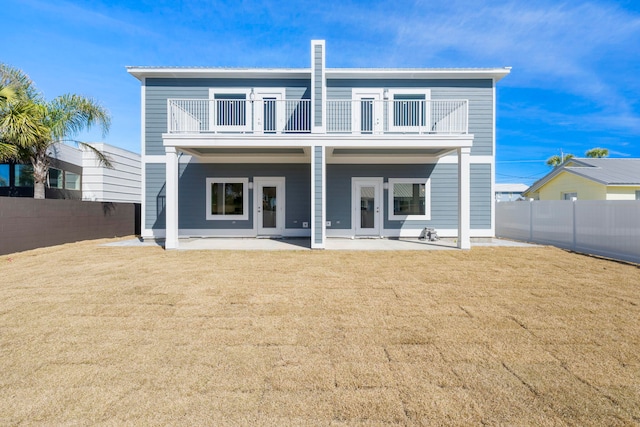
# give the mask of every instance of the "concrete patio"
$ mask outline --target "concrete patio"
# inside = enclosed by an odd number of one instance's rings
[[[260,238],[189,238],[179,240],[179,250],[263,250],[267,251],[276,250],[310,250],[310,238],[284,238],[280,239]],[[412,238],[388,239],[384,238],[370,239],[327,238],[326,250],[383,251],[436,250],[457,250],[455,239],[444,238],[434,242]],[[500,239],[489,238],[472,240],[472,246],[512,246],[521,247],[534,246],[526,243]],[[148,246],[163,245],[163,241],[131,239],[105,244],[109,246]]]

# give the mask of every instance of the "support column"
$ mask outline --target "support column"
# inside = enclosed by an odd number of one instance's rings
[[[165,249],[178,249],[178,174],[178,154],[175,147],[165,147],[166,163],[165,210]]]
[[[470,249],[471,245],[470,240],[470,149],[468,146],[457,150],[458,156],[458,177],[459,181],[458,192],[458,241],[457,246],[461,249]]]
[[[326,172],[325,149],[323,146],[313,146],[311,153],[311,249],[325,249],[326,231],[325,219],[326,217]]]

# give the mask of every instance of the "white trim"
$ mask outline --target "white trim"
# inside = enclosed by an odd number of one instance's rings
[[[179,229],[179,238],[220,237],[253,238],[257,237],[254,229]],[[424,228],[403,228],[401,229],[384,229],[384,237],[394,238],[397,237],[418,238]],[[352,229],[327,229],[327,238],[352,238],[354,234]],[[282,237],[311,237],[310,228],[304,229],[285,229]],[[145,229],[142,235],[142,239],[161,239],[165,238],[165,229]],[[489,229],[471,229],[471,238],[489,238],[494,237],[493,231]],[[437,228],[438,237],[457,238],[458,229],[445,229]]]
[[[166,155],[142,155],[141,158],[141,163],[143,164],[147,163],[156,164],[161,164],[166,163]]]
[[[166,235],[166,229],[151,229],[145,228],[141,230],[142,234],[141,237],[144,239],[164,239]]]
[[[351,208],[352,214],[351,219],[353,236],[382,236],[384,231],[384,204],[383,177],[352,177],[351,180]],[[361,217],[360,212],[361,207],[359,195],[357,189],[364,185],[370,185],[374,186],[375,208],[376,211],[374,217],[375,225],[369,234],[368,229],[361,229],[360,222]]]
[[[249,178],[209,177],[206,180],[206,205],[205,207],[207,220],[228,221],[244,221],[249,219]],[[233,183],[241,183],[243,186],[243,214],[239,215],[229,215],[225,214],[221,215],[213,215],[211,212],[211,183],[220,183],[224,184]]]
[[[494,164],[494,157],[489,155],[471,155],[469,158],[471,164]],[[449,154],[438,159],[438,163],[449,164],[458,164],[458,158],[457,153],[453,152],[453,154]]]
[[[326,233],[326,155],[325,148],[318,146],[322,149],[321,160],[321,166],[322,170],[321,177],[321,185],[322,189],[321,200],[322,205],[321,210],[321,215],[322,219],[321,224],[321,231],[322,235],[320,244],[315,242],[316,224],[316,201],[315,178],[316,174],[315,153],[315,147],[312,147],[311,156],[311,205],[311,218],[310,222],[311,238],[311,249],[325,249]]]
[[[431,192],[430,190],[431,178],[388,178],[388,220],[391,221],[420,220],[431,220]],[[396,184],[425,184],[425,215],[398,215],[394,213],[394,195],[393,186]]]
[[[253,201],[254,227],[258,236],[274,236],[283,235],[286,223],[286,182],[285,177],[261,177],[253,176]],[[272,231],[261,226],[261,193],[260,186],[276,186],[276,226]]]
[[[491,196],[492,202],[490,206],[491,215],[490,222],[490,227],[495,235],[495,214],[496,207],[494,201],[496,192],[495,187],[495,158],[497,142],[496,139],[496,124],[497,120],[496,113],[496,81],[494,77],[492,80],[492,88],[493,92],[492,96],[493,100],[493,107],[492,115],[493,119],[492,134],[493,143],[492,150],[493,155],[490,163],[491,165]]]
[[[140,220],[141,226],[141,236],[143,237],[148,234],[148,229],[146,229],[146,217],[147,203],[146,198],[147,194],[146,183],[147,179],[146,170],[145,154],[146,150],[146,98],[146,77],[141,77],[141,113],[140,117],[141,121],[140,133],[141,161],[140,165],[141,181],[140,191],[141,191],[140,198],[141,208],[140,212],[141,216]],[[164,163],[166,160],[166,156],[157,156],[163,158],[163,161],[158,163]]]
[[[406,227],[398,229],[384,229],[382,235],[387,238],[396,238],[400,237],[405,238],[418,238],[422,232],[423,227],[417,228],[411,228]],[[327,238],[350,238],[354,237],[353,229],[327,229]],[[493,231],[489,229],[471,229],[471,238],[481,238],[494,237]],[[448,229],[436,228],[439,237],[452,238],[458,238],[458,229]]]
[[[322,201],[322,219],[323,217],[322,226],[322,248],[326,247],[325,246],[326,240],[326,233],[327,229],[326,224],[327,219],[326,208],[327,204],[326,193],[326,174],[327,176],[326,167],[326,148],[322,146],[322,193],[321,197]],[[324,68],[324,62],[323,64],[323,70]]]
[[[165,147],[166,157],[166,177],[165,192],[166,196],[165,201],[165,212],[166,232],[165,249],[178,249],[179,219],[179,176],[178,153],[174,147]]]
[[[233,238],[260,238],[256,233],[255,229],[251,228],[249,229],[181,229],[179,237],[182,238],[218,237]],[[305,237],[310,238],[311,236],[309,228],[303,229],[289,229],[285,228],[282,233],[282,237]],[[160,237],[164,237],[164,233],[159,233]]]
[[[387,112],[388,128],[390,132],[403,132],[407,131],[412,132],[416,132],[416,126],[398,126],[394,125],[394,112],[395,110],[394,95],[424,95],[424,101],[430,101],[431,97],[431,90],[422,88],[394,88],[388,90],[389,97],[388,102]],[[424,105],[425,111],[423,112],[425,121],[425,123],[418,126],[422,131],[427,126],[430,121],[431,114],[430,110],[431,106],[429,102],[425,102]]]
[[[509,74],[512,67],[495,68],[397,68],[393,69],[359,68],[342,69],[338,68],[325,68],[325,74],[328,78],[335,79],[380,78],[391,79],[485,79],[494,78],[496,82]],[[162,77],[177,78],[278,78],[309,79],[312,71],[308,68],[223,68],[201,67],[164,67],[126,66],[128,73],[139,79],[147,77],[157,78]]]
[[[310,66],[311,93],[310,97],[311,109],[311,133],[325,133],[326,127],[326,71],[325,73],[326,65],[326,45],[325,40],[311,40],[311,50],[310,55],[311,59]],[[314,47],[319,44],[322,48],[321,62],[322,84],[321,90],[322,102],[323,108],[322,106],[321,126],[315,126],[315,91],[316,87],[315,80],[315,51]]]
[[[343,134],[306,134],[302,135],[290,134],[264,134],[260,135],[240,133],[219,134],[204,133],[200,134],[162,134],[164,146],[173,146],[182,148],[209,147],[243,147],[248,148],[257,147],[266,148],[323,146],[324,147],[345,147],[352,148],[363,147],[363,143],[368,148],[424,148],[455,149],[461,147],[471,147],[473,144],[474,134],[445,135],[389,134],[378,135],[374,134],[357,135]]]
[[[458,151],[458,212],[458,248],[463,249],[470,249],[470,164],[469,160],[470,156],[470,148],[460,148]],[[491,202],[493,199],[493,194],[490,194]]]

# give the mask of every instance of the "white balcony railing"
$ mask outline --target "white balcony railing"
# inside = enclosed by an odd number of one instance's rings
[[[468,134],[468,100],[328,100],[324,104],[326,124],[325,133],[332,134]],[[168,99],[169,133],[251,133],[264,134],[311,133],[311,100],[258,100],[254,101],[233,99]]]

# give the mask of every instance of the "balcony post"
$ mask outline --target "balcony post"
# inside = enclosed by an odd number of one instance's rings
[[[325,249],[326,227],[325,221],[326,215],[326,170],[325,147],[321,146],[312,146],[311,157],[311,249]]]
[[[165,202],[165,249],[178,249],[178,170],[179,166],[178,161],[178,154],[175,147],[165,147],[166,165],[166,182],[165,191],[166,195]]]
[[[457,246],[461,249],[470,249],[471,245],[470,240],[470,149],[469,147],[463,147],[457,149],[458,157],[458,239]]]

